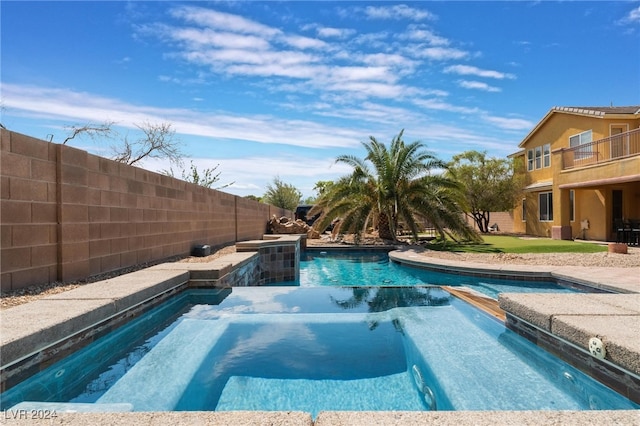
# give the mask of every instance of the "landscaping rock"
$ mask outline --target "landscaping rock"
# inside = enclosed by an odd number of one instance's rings
[[[317,239],[321,237],[318,232],[301,220],[300,219],[294,221],[286,217],[282,217],[278,219],[274,214],[272,218],[269,222],[268,225],[269,232],[273,234],[306,234],[308,239]]]

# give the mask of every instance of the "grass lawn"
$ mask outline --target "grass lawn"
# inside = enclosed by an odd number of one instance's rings
[[[561,252],[570,253],[587,253],[604,252],[608,250],[607,246],[598,244],[589,243],[566,240],[554,240],[547,238],[535,238],[494,235],[483,235],[484,243],[457,243],[450,241],[433,243],[426,246],[430,249],[441,251],[466,252],[471,253],[557,253]]]

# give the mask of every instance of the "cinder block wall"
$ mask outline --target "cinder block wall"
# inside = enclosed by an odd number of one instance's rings
[[[0,135],[0,178],[1,182],[0,221],[1,236],[0,247],[0,283],[3,291],[36,283],[44,283],[56,281],[58,272],[58,194],[56,184],[56,175],[57,153],[55,145],[24,136],[15,134],[2,129]]]
[[[66,145],[54,144],[2,129],[0,173],[1,181],[0,219],[1,225],[0,266],[1,290],[7,291],[55,281],[67,282],[170,257],[188,255],[196,244],[223,245],[251,239],[260,239],[266,231],[267,222],[272,215],[294,217],[292,212],[233,195],[199,186],[153,172],[115,162]]]

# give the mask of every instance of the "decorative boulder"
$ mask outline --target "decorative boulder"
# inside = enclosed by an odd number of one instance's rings
[[[306,234],[307,238],[318,239],[320,234],[311,227],[301,220],[292,221],[291,219],[285,217],[277,218],[274,214],[272,218],[269,222],[267,227],[272,234]]]

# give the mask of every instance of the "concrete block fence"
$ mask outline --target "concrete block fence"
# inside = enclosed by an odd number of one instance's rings
[[[0,202],[0,280],[2,292],[50,282],[68,282],[171,257],[188,255],[196,244],[208,244],[215,247],[237,242],[262,238],[271,215],[293,217],[293,212],[194,184],[136,167],[115,162],[66,145],[55,144],[3,129],[0,134],[1,149],[0,154],[1,197]]]

